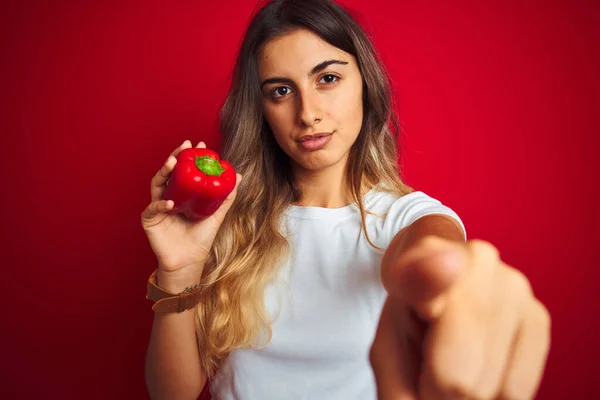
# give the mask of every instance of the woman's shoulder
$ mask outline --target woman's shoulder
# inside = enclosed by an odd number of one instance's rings
[[[434,214],[444,214],[454,218],[464,227],[463,223],[458,214],[450,207],[437,198],[432,196],[425,192],[420,190],[415,190],[408,193],[399,193],[385,189],[377,188],[367,194],[366,202],[366,208],[368,211],[376,214],[383,218],[383,226],[385,230],[389,230],[389,234],[394,234],[423,216]]]
[[[365,196],[365,202],[366,208],[373,212],[382,213],[387,213],[391,207],[400,208],[418,202],[438,202],[438,200],[419,190],[413,190],[409,192],[403,192],[383,186],[378,186],[371,189]],[[371,209],[373,208],[377,209],[377,211]]]

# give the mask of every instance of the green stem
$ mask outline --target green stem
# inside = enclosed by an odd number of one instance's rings
[[[220,176],[224,171],[224,170],[219,161],[212,157],[208,156],[196,156],[195,163],[198,169],[205,173],[207,175],[216,176]]]

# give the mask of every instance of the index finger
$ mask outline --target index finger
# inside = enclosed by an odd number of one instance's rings
[[[452,288],[455,282],[464,274],[468,260],[468,255],[466,249],[447,240],[435,237],[428,237],[404,252],[395,262],[391,263],[386,274],[384,283],[389,294],[396,298],[401,299],[412,308],[422,317],[431,322],[439,317],[442,310],[448,290]]]
[[[151,180],[151,201],[156,201],[161,199],[164,192],[165,186],[176,163],[176,157],[183,149],[191,147],[191,144],[189,140],[186,140],[178,147],[171,153],[163,165],[160,169]]]

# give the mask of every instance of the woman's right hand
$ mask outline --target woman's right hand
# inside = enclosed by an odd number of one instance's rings
[[[187,220],[184,216],[170,212],[174,207],[173,201],[162,200],[162,197],[168,180],[177,162],[176,158],[178,153],[184,149],[192,147],[190,141],[186,140],[183,144],[174,150],[164,164],[151,181],[151,202],[141,214],[141,224],[148,237],[151,246],[158,260],[158,273],[164,276],[174,276],[181,281],[193,279],[197,281],[201,275],[203,267],[218,231],[237,194],[237,189],[241,180],[241,175],[237,174],[236,186],[217,211],[209,217],[201,221],[195,222]],[[205,148],[204,142],[200,142],[196,147]]]

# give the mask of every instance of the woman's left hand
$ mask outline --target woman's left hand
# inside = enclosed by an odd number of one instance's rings
[[[432,235],[420,240],[395,259],[385,261],[387,265],[382,265],[382,279],[388,293],[370,355],[371,363],[377,382],[379,400],[395,399],[532,399],[538,390],[550,345],[550,317],[546,308],[535,298],[528,280],[523,274],[502,261],[496,248],[488,242],[477,240],[462,242],[450,241]]]

